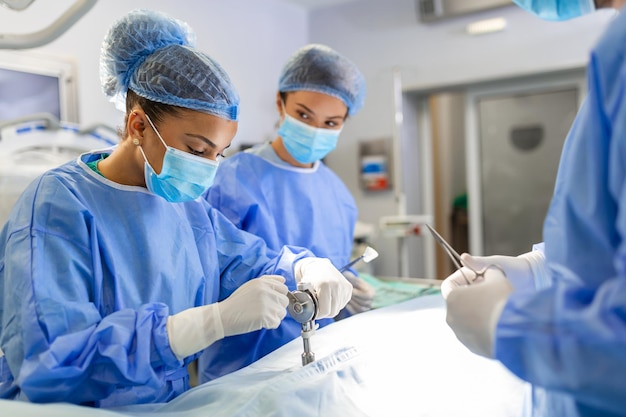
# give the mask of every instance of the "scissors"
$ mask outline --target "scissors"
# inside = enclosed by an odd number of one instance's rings
[[[461,273],[467,284],[470,285],[473,283],[469,280],[463,271],[463,267],[467,268],[475,274],[474,281],[479,278],[483,278],[488,269],[493,267],[499,270],[506,276],[502,268],[495,264],[490,264],[477,271],[473,268],[467,265],[462,261],[461,257],[443,237],[429,225],[425,224],[437,242],[449,256],[456,267]]]

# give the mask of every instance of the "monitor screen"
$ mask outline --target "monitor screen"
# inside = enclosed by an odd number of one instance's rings
[[[0,123],[33,115],[39,113],[47,113],[62,121],[78,123],[76,106],[77,98],[75,69],[73,63],[65,58],[43,57],[26,52],[0,51]]]
[[[59,81],[58,77],[46,75],[0,68],[0,120],[4,121],[23,117],[38,113],[49,113],[61,121],[61,106]]]

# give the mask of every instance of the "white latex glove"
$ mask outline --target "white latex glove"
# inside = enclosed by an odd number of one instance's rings
[[[489,265],[498,265],[504,272],[516,291],[531,291],[535,289],[537,280],[542,279],[545,273],[545,257],[542,251],[536,250],[514,257],[497,255],[484,257],[472,256],[466,253],[461,255],[463,263],[477,271],[481,270]],[[448,297],[451,291],[459,287],[465,286],[469,285],[464,277],[472,284],[480,282],[480,279],[475,281],[476,276],[469,268],[463,267],[452,274],[443,281],[441,287],[441,291],[444,298]]]
[[[352,314],[355,314],[370,310],[371,310],[373,301],[375,294],[375,290],[372,286],[362,279],[356,276],[351,271],[345,271],[343,274],[353,287],[352,296],[345,308]]]
[[[491,267],[485,274],[485,279],[475,285],[459,287],[450,293],[447,298],[447,314],[446,321],[461,342],[473,352],[484,357],[493,358],[494,335],[498,320],[509,296],[513,289],[510,283],[500,270]]]
[[[222,302],[188,309],[169,317],[166,324],[171,349],[180,360],[209,346],[224,337],[246,333],[264,328],[272,329],[277,328],[287,313],[286,308],[289,302],[287,296],[288,289],[283,276],[268,275],[248,281]]]
[[[334,317],[343,309],[350,300],[352,293],[352,285],[344,277],[338,269],[333,266],[329,259],[325,258],[307,257],[296,262],[294,266],[294,273],[296,282],[309,283],[312,285],[317,297],[319,310],[316,318],[321,319],[321,318]]]

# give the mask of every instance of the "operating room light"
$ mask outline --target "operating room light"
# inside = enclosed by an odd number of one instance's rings
[[[466,32],[471,35],[478,35],[496,32],[501,31],[505,29],[507,24],[506,19],[501,17],[495,18],[482,20],[478,21],[468,24],[466,28]]]

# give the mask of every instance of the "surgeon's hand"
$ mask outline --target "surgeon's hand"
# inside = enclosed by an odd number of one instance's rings
[[[479,271],[490,265],[496,265],[502,269],[513,286],[516,291],[533,291],[535,288],[535,282],[545,274],[545,256],[540,250],[535,250],[515,257],[498,255],[483,257],[475,257],[465,253],[461,255],[463,263],[477,271]],[[443,281],[441,287],[441,291],[444,298],[447,298],[452,291],[456,288],[469,285],[480,282],[480,279],[476,280],[475,274],[467,267],[463,267],[452,274]],[[467,283],[465,276],[471,283]]]
[[[351,315],[371,310],[373,301],[375,294],[375,289],[369,284],[349,271],[345,271],[343,275],[353,287],[352,296],[346,307],[346,308]]]
[[[339,312],[350,300],[352,293],[352,286],[344,276],[332,264],[329,259],[325,258],[308,257],[300,260],[295,263],[294,268],[295,278],[297,282],[310,283],[315,291],[318,301],[318,313],[317,318],[335,317]]]
[[[228,298],[221,302],[185,310],[168,318],[167,328],[171,349],[180,360],[209,346],[224,337],[246,333],[264,328],[277,328],[287,313],[286,308],[289,302],[287,296],[288,289],[282,276],[268,275],[248,281],[231,294]]]
[[[224,329],[225,336],[231,336],[246,333],[264,328],[271,329],[277,328],[287,313],[286,309],[289,303],[287,295],[288,289],[284,277],[276,275],[267,275],[247,282],[237,289],[230,297],[219,303],[220,313]]]
[[[458,287],[447,296],[447,314],[446,321],[461,342],[473,352],[484,357],[492,358],[495,331],[500,315],[513,288],[509,281],[500,270],[491,267],[485,274],[485,279],[475,285]]]

